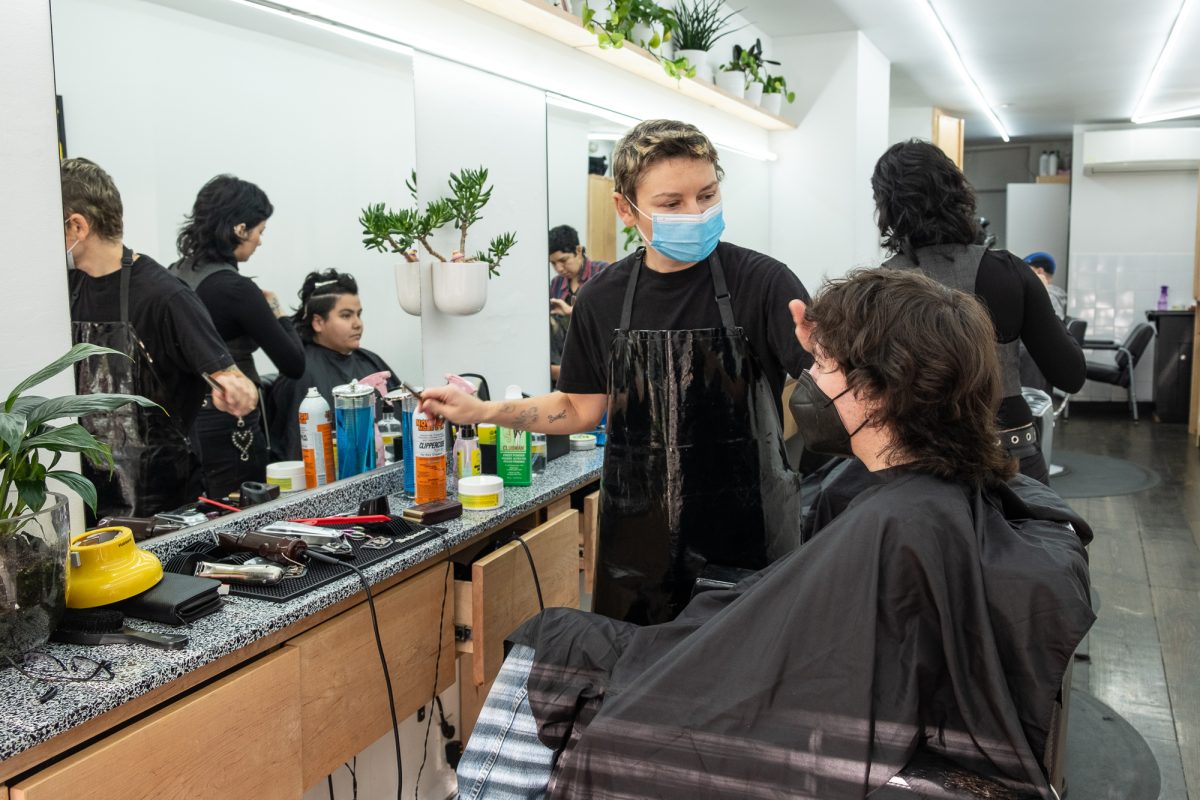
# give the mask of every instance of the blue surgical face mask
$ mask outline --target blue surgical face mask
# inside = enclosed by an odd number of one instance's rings
[[[664,256],[678,262],[688,263],[703,261],[714,251],[725,228],[722,211],[722,204],[719,202],[700,214],[662,214],[646,215],[629,200],[631,206],[642,216],[650,217],[653,228],[653,239],[648,239],[643,235],[648,244]]]
[[[74,257],[72,252],[74,248],[79,242],[78,238],[66,251],[66,262],[68,270],[75,270],[76,268]],[[63,222],[66,224],[67,220]]]

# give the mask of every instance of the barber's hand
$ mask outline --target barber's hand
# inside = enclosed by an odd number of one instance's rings
[[[803,348],[811,354],[812,352],[811,340],[813,328],[813,324],[806,319],[806,305],[802,300],[796,299],[789,302],[789,309],[792,315],[795,325],[795,329],[797,337]]]
[[[212,378],[220,385],[221,391],[212,391],[213,405],[221,411],[240,417],[246,416],[256,408],[259,397],[256,385],[237,369],[228,369],[210,374]]]
[[[272,312],[277,319],[288,315],[282,308],[277,296],[273,291],[263,289],[263,294]]]
[[[557,298],[553,298],[550,300],[551,308],[551,313],[563,316],[571,316],[573,312],[573,307],[561,299]]]
[[[468,394],[453,386],[448,385],[424,390],[418,407],[421,412],[444,418],[456,424],[477,424],[486,421],[486,404],[474,396]]]

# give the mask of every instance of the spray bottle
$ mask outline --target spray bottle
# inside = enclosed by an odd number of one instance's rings
[[[474,425],[465,424],[460,427],[458,436],[455,441],[453,454],[454,460],[454,472],[456,479],[481,475],[481,455]]]
[[[519,431],[501,426],[498,431],[497,463],[498,473],[506,486],[530,486],[532,482],[531,462],[532,458],[530,435],[528,431]],[[520,400],[522,396],[520,386],[511,385],[506,388],[505,400]]]
[[[335,463],[332,444],[333,416],[329,406],[315,386],[308,390],[304,400],[299,407],[299,426],[306,487],[311,489],[331,483],[335,480]]]

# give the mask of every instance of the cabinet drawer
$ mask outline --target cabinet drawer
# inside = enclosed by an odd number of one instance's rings
[[[583,498],[583,508],[580,521],[581,557],[581,568],[584,574],[584,591],[590,595],[594,592],[595,571],[596,563],[596,548],[598,525],[598,513],[600,494],[597,490]]]
[[[391,728],[386,691],[368,606],[365,602],[288,642],[288,647],[298,652],[301,730],[303,741],[303,787],[312,786],[383,735]],[[444,562],[422,572],[375,597],[380,631],[390,671],[398,718],[404,720],[433,698],[435,661],[437,665],[437,692],[443,691],[454,683],[453,598],[445,595],[451,588],[451,572]]]
[[[465,604],[470,603],[472,672],[475,685],[488,684],[498,672],[504,657],[504,640],[512,631],[539,611],[538,596],[528,558],[523,548],[515,541],[472,563],[470,585],[460,582],[455,593],[457,606],[455,616],[461,621],[466,619]],[[579,511],[567,509],[522,536],[532,554],[546,607],[579,607]]]
[[[285,647],[169,705],[10,788],[12,800],[59,800],[78,797],[92,800],[154,798],[240,797],[294,799],[302,797],[299,706],[292,700],[300,680],[298,652]]]

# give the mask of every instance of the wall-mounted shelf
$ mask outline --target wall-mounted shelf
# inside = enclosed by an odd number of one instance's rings
[[[641,48],[629,43],[618,49],[600,49],[595,35],[583,28],[579,19],[544,0],[464,0],[470,4],[607,62],[616,67],[644,78],[660,86],[673,90],[766,130],[793,130],[797,125],[784,118],[770,113],[711,84],[687,78],[677,81],[666,74],[653,55]]]

